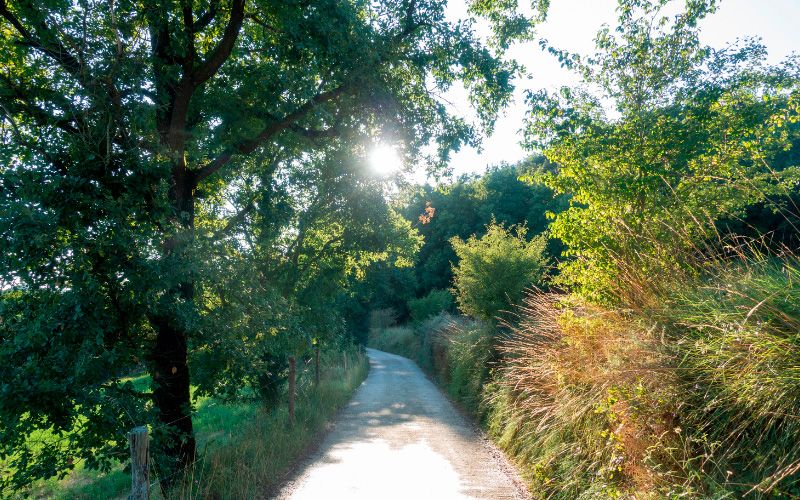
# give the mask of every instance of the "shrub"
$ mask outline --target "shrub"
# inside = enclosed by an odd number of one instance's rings
[[[433,290],[421,298],[413,299],[408,302],[408,306],[412,320],[415,322],[420,322],[444,312],[451,310],[454,305],[454,300],[452,294],[447,290]]]
[[[521,225],[510,226],[507,230],[503,225],[492,223],[487,228],[487,232],[482,238],[471,237],[465,241],[458,238],[451,239],[451,243],[459,259],[459,264],[453,268],[454,274],[454,290],[460,309],[465,313],[480,319],[493,320],[501,313],[520,303],[526,288],[540,283],[544,277],[547,265],[547,259],[545,255],[546,239],[545,235],[539,235],[530,241],[526,241],[526,227]]]

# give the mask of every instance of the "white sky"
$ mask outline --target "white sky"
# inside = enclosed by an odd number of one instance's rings
[[[525,89],[557,89],[561,86],[576,83],[574,74],[560,67],[554,56],[540,50],[537,41],[513,46],[508,56],[524,64],[529,74],[529,78],[517,80],[514,101],[497,121],[493,135],[483,140],[483,152],[468,147],[453,155],[450,165],[456,174],[483,172],[488,166],[504,162],[515,162],[525,157],[526,153],[519,144],[525,111],[524,94]],[[721,47],[742,37],[751,36],[761,37],[769,52],[769,62],[777,63],[793,51],[800,51],[800,30],[797,25],[800,14],[800,0],[721,0],[719,10],[701,23],[701,42],[716,47]],[[538,37],[547,39],[553,46],[582,54],[594,53],[594,36],[602,24],[616,25],[616,0],[552,0],[547,21],[539,26],[537,31]],[[453,89],[447,96],[458,114],[468,117],[473,116],[463,90]],[[466,2],[462,0],[449,0],[447,15],[452,19],[466,18]],[[486,33],[480,26],[479,33]],[[521,5],[530,2],[520,0]]]

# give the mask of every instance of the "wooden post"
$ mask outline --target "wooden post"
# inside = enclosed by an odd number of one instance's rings
[[[347,352],[345,352],[343,353],[344,361],[344,372],[346,373],[348,369],[348,359]]]
[[[320,349],[318,345],[317,344],[315,351],[315,386],[319,387],[320,381]]]
[[[147,427],[141,426],[133,429],[128,435],[131,457],[131,470],[132,488],[129,500],[150,500],[149,475],[149,444],[148,431]]]
[[[296,381],[296,361],[294,356],[289,357],[289,399],[288,403],[289,417],[290,424],[293,426],[295,422],[295,403]]]

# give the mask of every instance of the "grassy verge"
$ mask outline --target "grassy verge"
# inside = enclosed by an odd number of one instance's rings
[[[800,498],[800,334],[800,259],[751,256],[745,261],[710,263],[697,276],[660,284],[660,290],[640,307],[617,308],[592,304],[573,295],[533,294],[518,312],[518,321],[503,334],[492,326],[465,318],[442,315],[420,324],[371,332],[371,345],[417,360],[457,402],[473,413],[488,434],[518,466],[531,491],[542,498]]]
[[[278,485],[292,465],[308,448],[325,428],[338,409],[347,402],[367,375],[368,363],[364,354],[350,352],[346,371],[342,353],[331,353],[323,356],[321,384],[315,388],[312,383],[313,374],[310,364],[299,373],[298,395],[295,426],[289,425],[287,408],[285,404],[272,408],[264,408],[256,403],[226,404],[212,398],[201,398],[197,403],[197,410],[194,421],[200,456],[196,468],[188,475],[186,484],[193,485],[170,495],[179,498],[187,497],[222,498],[252,498],[261,496]],[[123,464],[107,473],[84,469],[80,463],[66,479],[40,481],[24,494],[31,497],[61,499],[126,498],[130,488],[130,475],[123,470]],[[150,493],[160,499],[160,490],[156,485]]]

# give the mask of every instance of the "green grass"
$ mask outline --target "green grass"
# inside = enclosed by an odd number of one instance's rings
[[[246,498],[258,497],[279,484],[290,467],[302,455],[325,428],[338,409],[349,400],[354,391],[366,377],[368,365],[365,355],[351,350],[348,354],[348,370],[344,370],[342,353],[324,354],[322,360],[322,376],[319,388],[313,388],[313,374],[311,365],[300,367],[295,426],[289,425],[287,407],[285,403],[273,408],[264,408],[256,403],[225,403],[206,397],[198,399],[193,421],[197,438],[199,458],[196,467],[186,477],[193,488],[171,493],[169,497]],[[130,477],[121,464],[108,473],[85,469],[79,463],[69,476],[62,480],[51,479],[37,482],[23,494],[37,498],[70,499],[126,498],[130,489]],[[160,489],[155,485],[150,492],[155,498],[161,498]],[[135,382],[147,384],[146,376]]]
[[[404,326],[396,326],[398,327],[380,328],[382,329],[375,328],[371,329],[369,334],[368,345],[376,349],[400,355],[416,361],[419,356],[421,348],[421,339],[412,327]]]

